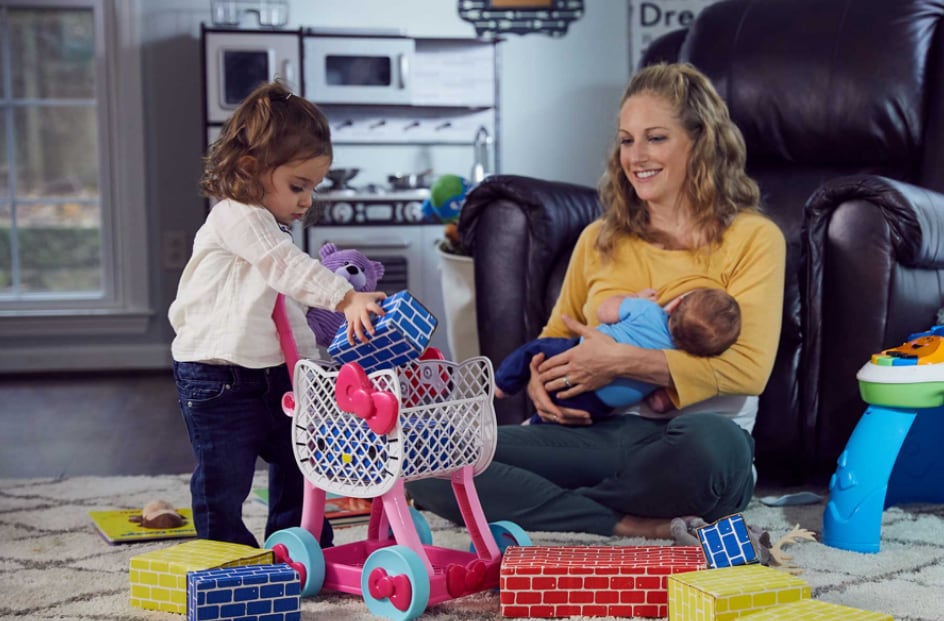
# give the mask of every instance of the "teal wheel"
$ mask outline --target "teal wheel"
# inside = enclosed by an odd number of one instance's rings
[[[430,594],[430,578],[423,563],[418,554],[406,546],[395,545],[376,550],[369,556],[364,564],[361,575],[361,592],[369,610],[374,615],[386,617],[395,621],[407,621],[421,615],[426,609]]]
[[[513,522],[509,521],[497,521],[488,524],[490,531],[495,540],[501,554],[510,546],[529,546],[533,545],[530,537],[523,529]],[[470,545],[470,551],[475,552],[474,545]]]
[[[415,529],[416,529],[420,542],[424,545],[432,545],[433,541],[432,532],[427,520],[419,511],[412,507],[409,507],[412,521]],[[393,538],[393,533],[392,528],[388,530],[388,537]]]
[[[325,575],[325,562],[323,552],[317,540],[308,530],[300,527],[294,527],[274,532],[265,542],[264,547],[275,552],[277,561],[287,563],[295,568],[302,576],[302,583],[301,596],[306,597],[316,596],[323,586]]]

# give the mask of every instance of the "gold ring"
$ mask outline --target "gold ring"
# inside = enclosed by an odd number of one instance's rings
[[[563,376],[563,383],[566,389],[567,387],[568,389],[572,387],[572,385],[568,377],[566,376],[567,375]]]

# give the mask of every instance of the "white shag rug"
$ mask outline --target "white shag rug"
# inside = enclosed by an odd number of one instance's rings
[[[131,607],[128,602],[128,570],[130,557],[179,543],[175,540],[110,546],[98,535],[87,512],[94,510],[141,508],[148,500],[163,499],[177,506],[189,506],[189,475],[147,477],[81,477],[58,479],[0,480],[0,618],[65,619],[96,621],[139,619],[178,621],[186,617]],[[799,542],[786,548],[803,572],[800,576],[811,585],[813,598],[848,606],[891,614],[898,621],[944,621],[944,505],[913,505],[885,511],[880,554],[862,554],[835,549],[816,542]],[[755,499],[743,514],[748,523],[768,530],[775,541],[796,525],[820,532],[823,504],[777,508],[764,506]],[[420,619],[435,621],[501,619],[498,593],[491,590],[430,607]],[[302,602],[302,619],[329,619],[333,621],[364,621],[376,619],[358,596],[324,593]],[[652,545],[652,541],[567,533],[530,533],[536,545]],[[465,530],[427,513],[435,545],[467,549],[469,540]],[[261,541],[266,507],[249,498],[245,505],[246,522]],[[336,530],[336,544],[364,538],[365,527],[357,526]],[[257,484],[266,484],[261,472]]]

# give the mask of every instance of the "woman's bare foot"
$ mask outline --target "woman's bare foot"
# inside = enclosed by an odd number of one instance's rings
[[[672,539],[670,527],[671,520],[667,518],[647,518],[628,515],[624,515],[617,523],[614,529],[614,534],[618,536],[629,537],[641,537],[651,539]]]
[[[674,539],[677,545],[700,545],[694,534],[694,529],[706,524],[701,518],[692,516],[671,519],[665,518],[647,518],[628,515],[624,515],[614,527],[614,535],[628,537],[640,537],[652,539]]]

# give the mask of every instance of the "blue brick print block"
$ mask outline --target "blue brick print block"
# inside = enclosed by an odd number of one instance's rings
[[[696,531],[702,546],[709,568],[717,568],[744,565],[758,562],[754,548],[751,542],[746,524],[741,514],[735,514],[721,519]]]
[[[298,621],[300,617],[300,580],[296,571],[287,565],[259,565],[203,570],[188,573],[188,621],[232,621],[236,619],[243,621]]]
[[[380,369],[403,365],[411,361],[418,359],[427,346],[438,322],[435,316],[407,291],[400,291],[384,300],[381,305],[386,315],[376,319],[375,325],[376,333],[367,343],[357,343],[353,346],[348,343],[346,333],[347,323],[342,324],[327,350],[339,364],[356,362],[368,373]]]

